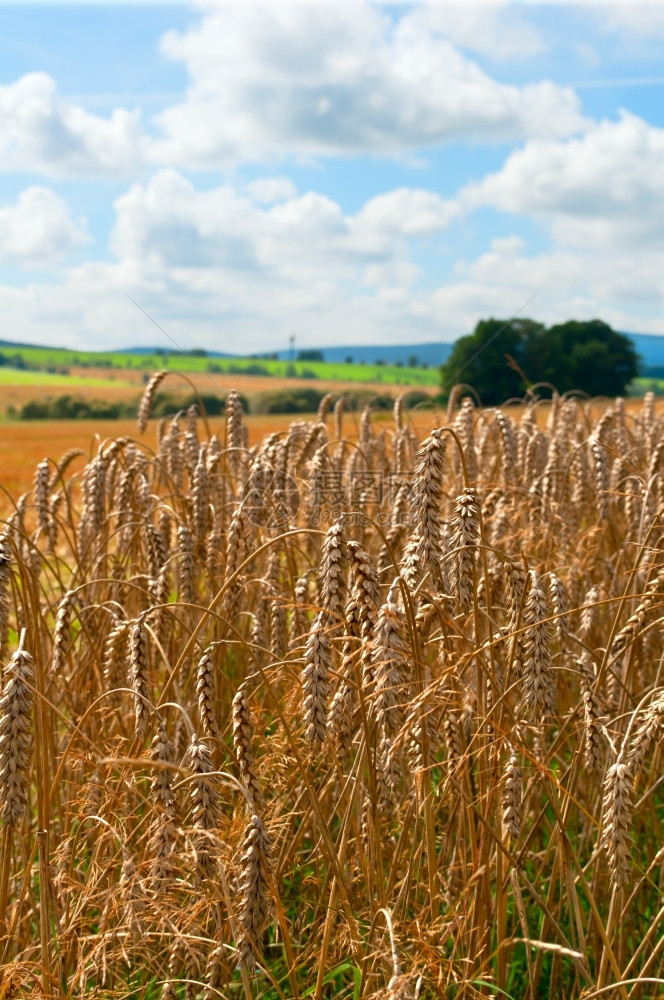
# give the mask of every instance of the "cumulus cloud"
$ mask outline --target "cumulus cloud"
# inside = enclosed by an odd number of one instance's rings
[[[341,3],[255,0],[202,3],[201,17],[187,30],[167,32],[162,41],[163,52],[186,67],[191,83],[184,97],[144,126],[139,111],[118,107],[104,117],[58,95],[55,80],[46,72],[33,72],[0,87],[0,170],[40,172],[50,176],[131,176],[147,165],[174,165],[194,169],[289,157],[373,155],[401,155],[456,139],[506,142],[534,136],[566,136],[586,127],[575,92],[546,80],[520,86],[502,84],[483,71],[467,53],[513,59],[537,52],[542,42],[523,16],[502,0],[477,5],[417,4],[404,10],[363,0]]]
[[[615,310],[622,303],[623,310],[627,303],[654,304],[661,301],[661,286],[660,269],[664,260],[664,252],[657,250],[644,251],[636,259],[633,253],[583,255],[572,250],[560,248],[530,256],[505,251],[494,243],[490,249],[471,263],[458,265],[459,276],[485,287],[493,285],[510,288],[514,310],[533,294],[537,296],[537,311],[543,308],[550,311],[554,302],[561,301],[563,312],[570,304],[586,301],[591,309],[608,307]]]
[[[248,184],[247,189],[252,200],[256,202],[268,204],[290,199],[296,195],[297,191],[296,187],[290,179],[281,175],[280,177],[269,177],[261,178]]]
[[[127,176],[134,171],[143,158],[143,142],[137,113],[118,108],[106,119],[58,98],[55,81],[48,73],[34,72],[25,75],[12,84],[0,86],[0,170],[40,172],[50,176],[91,175]]]
[[[617,2],[609,3],[594,1],[593,6],[602,26],[606,31],[620,35],[623,40],[626,32],[638,38],[649,39],[664,37],[664,8],[658,0],[651,0],[651,2],[631,2],[627,3]]]
[[[229,184],[201,192],[175,170],[161,170],[146,185],[136,184],[115,202],[117,220],[112,236],[112,247],[118,257],[153,260],[167,266],[187,269],[222,268],[238,277],[239,272],[260,270],[284,277],[294,268],[303,267],[309,271],[324,259],[329,262],[349,238],[348,225],[337,203],[323,195],[310,192],[265,206]]]
[[[376,196],[366,203],[357,217],[356,226],[358,230],[365,229],[370,232],[393,232],[408,236],[424,235],[436,232],[446,227],[454,216],[459,214],[460,206],[452,200],[447,201],[429,190],[401,188]]]
[[[116,261],[88,261],[66,270],[61,281],[27,289],[0,289],[0,308],[25,339],[64,338],[120,344],[145,333],[141,316],[127,302],[124,291],[134,296],[184,347],[194,342],[239,351],[269,349],[295,329],[302,342],[322,337],[331,342],[357,342],[357,338],[401,340],[406,335],[426,340],[429,318],[416,290],[419,268],[410,260],[411,242],[443,231],[452,215],[445,201],[428,191],[401,189],[368,201],[357,214],[345,214],[336,201],[318,193],[280,190],[281,200],[265,202],[265,191],[227,184],[201,191],[175,170],[161,170],[145,184],[135,184],[115,202],[116,220],[111,243]]]
[[[433,0],[419,4],[412,16],[413,20],[421,23],[423,30],[432,30],[463,49],[471,51],[498,62],[530,59],[540,53],[545,47],[543,39],[533,24],[527,21],[527,10],[523,4],[515,4],[507,0],[475,0],[471,2],[451,2],[443,4]]]
[[[455,274],[434,289],[420,283],[418,271],[407,258],[397,256],[365,266],[343,267],[333,261],[325,268],[285,281],[249,268],[237,273],[223,267],[178,268],[156,258],[124,258],[114,263],[88,262],[68,270],[61,281],[12,288],[0,286],[0,312],[17,339],[84,347],[93,342],[120,347],[132,342],[152,342],[170,346],[124,296],[127,291],[161,324],[180,347],[200,346],[243,353],[284,347],[294,331],[300,344],[411,343],[450,340],[470,330],[481,316],[508,316],[518,311],[549,323],[568,319],[601,317],[618,329],[664,334],[661,318],[661,281],[664,253],[657,251],[590,256],[571,250],[557,250],[529,256],[516,240],[503,240],[475,259],[459,265]]]
[[[571,245],[601,248],[639,245],[644,242],[661,244],[664,239],[664,130],[651,125],[636,115],[623,111],[618,121],[602,121],[582,137],[561,141],[531,140],[525,147],[510,154],[501,170],[466,188],[460,197],[467,209],[488,204],[508,212],[540,216],[550,221],[555,241]]]
[[[146,184],[135,184],[115,202],[117,217],[111,243],[118,258],[154,260],[168,266],[194,269],[222,267],[235,273],[249,269],[286,281],[304,282],[304,275],[324,274],[333,267],[342,271],[404,257],[408,237],[430,235],[444,230],[458,211],[458,206],[427,190],[403,188],[370,199],[356,215],[345,215],[337,202],[327,196],[313,192],[298,194],[293,186],[279,185],[280,200],[266,198],[267,186],[253,184],[244,192],[228,184],[207,190],[199,190],[176,170],[161,170]]]
[[[189,73],[189,91],[144,131],[138,113],[120,109],[100,116],[58,95],[54,79],[38,71],[0,88],[0,170],[31,171],[64,178],[79,176],[138,179],[117,199],[110,245],[114,257],[65,267],[62,261],[86,241],[85,225],[72,219],[66,203],[45,187],[28,187],[13,204],[0,208],[0,262],[60,269],[37,283],[0,288],[0,315],[16,336],[27,341],[120,345],[155,338],[154,330],[122,293],[129,292],[186,348],[194,344],[241,352],[272,349],[296,332],[300,344],[449,340],[469,330],[481,315],[511,315],[536,295],[527,312],[546,321],[599,315],[619,328],[661,332],[661,275],[664,262],[664,131],[625,111],[616,121],[587,122],[572,90],[544,81],[514,87],[500,83],[500,60],[531,59],[542,50],[543,40],[529,22],[531,5],[494,2],[458,4],[312,0],[200,0],[200,14],[190,28],[164,36],[163,51]],[[497,171],[448,199],[424,187],[401,187],[371,198],[351,213],[327,193],[300,190],[273,162],[322,156],[404,156],[448,142],[521,142]],[[549,249],[536,253],[501,220],[500,236],[483,252],[451,269],[458,246],[448,227],[486,206],[539,221],[551,237]],[[255,170],[230,174],[234,181],[191,183],[194,170],[261,161],[269,175],[249,181]],[[621,24],[634,40],[642,23],[626,5],[601,14],[608,31]],[[494,214],[479,212],[465,227],[481,241]],[[647,13],[652,37],[659,33],[657,8]]]
[[[112,243],[115,261],[88,261],[68,268],[47,282],[18,288],[0,287],[0,311],[17,338],[39,342],[112,345],[160,339],[143,315],[128,302],[125,292],[135,298],[183,348],[199,346],[242,352],[274,349],[294,332],[301,344],[394,343],[451,340],[470,329],[481,315],[510,316],[535,296],[524,312],[546,321],[599,316],[621,329],[661,332],[661,280],[664,252],[660,246],[582,251],[568,245],[533,254],[522,237],[505,235],[493,240],[485,253],[457,264],[442,282],[421,271],[421,249],[435,239],[443,242],[460,206],[423,189],[398,189],[371,199],[354,214],[346,214],[335,200],[317,193],[280,190],[280,201],[266,200],[264,191],[226,184],[201,191],[175,170],[167,169],[142,184],[135,184],[117,200]],[[25,225],[4,226],[3,231],[25,234]],[[43,233],[33,237],[32,246],[46,245]],[[8,252],[15,260],[15,243]]]
[[[263,0],[241,4],[224,0],[206,4],[202,19],[186,31],[166,33],[162,43],[165,54],[185,64],[192,80],[185,101],[165,110],[157,119],[164,137],[153,145],[151,156],[158,162],[200,167],[289,156],[352,155],[358,154],[397,155],[413,149],[432,147],[454,138],[506,142],[529,136],[566,136],[585,126],[574,91],[545,80],[520,87],[498,83],[451,43],[447,33],[469,36],[468,16],[452,15],[449,22],[434,5],[397,13],[365,1],[303,4],[288,0],[276,4]]]
[[[646,247],[637,253],[632,251],[587,254],[571,249],[559,248],[532,255],[519,252],[517,246],[503,246],[495,240],[490,249],[471,262],[460,262],[457,266],[457,279],[436,290],[432,297],[436,308],[447,314],[466,316],[466,324],[473,325],[478,316],[494,315],[507,317],[519,311],[548,323],[561,322],[573,317],[579,319],[601,318],[619,330],[664,333],[661,317],[661,270],[664,265],[664,250]]]
[[[68,254],[84,245],[88,240],[87,233],[71,219],[66,203],[49,189],[39,186],[33,186],[23,191],[15,204],[0,208],[0,263],[48,266],[58,262]]]

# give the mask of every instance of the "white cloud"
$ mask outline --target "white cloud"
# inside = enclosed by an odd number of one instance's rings
[[[361,154],[398,155],[413,149],[433,147],[453,138],[506,142],[528,136],[565,136],[585,127],[574,92],[546,80],[520,87],[497,83],[452,44],[448,36],[469,36],[470,15],[452,14],[448,24],[441,8],[416,6],[398,14],[363,0],[335,3],[254,0],[241,4],[224,0],[205,4],[202,19],[185,32],[168,32],[162,42],[164,53],[186,65],[192,81],[185,100],[157,116],[164,138],[154,144],[151,155],[156,162],[201,167],[290,156],[349,155]]]
[[[457,46],[482,55],[494,61],[526,60],[538,55],[544,48],[544,41],[534,26],[528,23],[524,5],[512,3],[507,0],[471,0],[441,3],[435,0],[421,4],[412,16],[413,20],[420,21],[423,27],[441,35]]]
[[[282,176],[283,177],[268,177],[259,179],[248,184],[247,188],[250,198],[257,203],[269,204],[290,199],[296,195],[297,191],[296,187],[290,179]]]
[[[124,296],[128,291],[183,349],[199,346],[244,353],[285,347],[293,331],[301,345],[420,342],[450,340],[472,329],[481,316],[507,317],[526,306],[522,314],[550,323],[567,319],[600,317],[619,329],[664,334],[661,316],[661,278],[664,256],[660,251],[606,256],[557,251],[529,258],[510,247],[494,249],[465,265],[447,283],[432,291],[417,285],[418,274],[408,260],[395,259],[352,268],[331,260],[326,268],[299,276],[295,269],[288,281],[251,269],[236,274],[223,267],[180,268],[153,259],[125,258],[113,264],[90,262],[69,270],[62,282],[17,288],[0,287],[0,308],[4,323],[18,340],[85,347],[92,343],[117,347],[143,342],[172,346]]]
[[[504,86],[472,60],[477,52],[484,64],[536,57],[544,42],[529,22],[533,5],[495,1],[457,4],[332,0],[205,0],[192,27],[164,36],[164,51],[189,71],[190,89],[154,123],[159,133],[143,134],[138,113],[116,108],[110,115],[94,114],[83,98],[62,98],[49,74],[33,73],[0,88],[0,170],[30,171],[62,177],[140,178],[116,201],[110,260],[90,260],[24,287],[0,287],[0,314],[17,339],[117,346],[160,337],[122,293],[129,292],[182,344],[241,351],[272,349],[296,333],[299,343],[381,343],[451,339],[470,329],[481,315],[510,315],[536,294],[526,313],[547,321],[598,315],[619,328],[664,332],[661,315],[664,250],[664,131],[625,111],[618,120],[590,123],[581,117],[575,93],[546,81],[523,86]],[[447,200],[429,189],[404,187],[374,196],[352,214],[326,193],[299,190],[288,177],[275,174],[199,188],[179,172],[256,160],[274,164],[280,158],[395,155],[405,161],[449,140],[460,140],[469,150],[471,142],[523,142],[499,170]],[[65,203],[46,187],[30,187],[0,212],[0,263],[54,268],[87,240],[84,223],[73,220]],[[490,212],[470,218],[466,231],[489,248],[441,281],[433,271],[450,266],[459,244],[443,235],[460,216],[485,206],[537,220],[551,236],[551,248],[534,254],[520,235],[492,239]],[[646,21],[630,7],[596,8],[606,30],[625,30],[634,41],[660,36],[661,5],[648,5]],[[600,32],[576,39],[577,55],[592,62]],[[144,179],[149,164],[167,167]],[[586,13],[579,23],[597,25]]]
[[[146,185],[136,184],[116,201],[117,222],[112,237],[112,246],[118,257],[153,260],[166,266],[194,270],[204,268],[223,268],[240,280],[240,272],[260,270],[286,276],[294,266],[312,271],[323,259],[328,261],[349,244],[349,227],[338,205],[326,196],[309,192],[268,206],[252,201],[249,192],[243,193],[228,185],[200,192],[175,170],[161,170]]]
[[[346,215],[334,200],[314,192],[292,193],[278,202],[266,202],[244,187],[227,184],[201,191],[174,170],[162,170],[146,184],[134,184],[116,203],[116,223],[112,238],[116,261],[89,261],[62,271],[58,280],[18,288],[0,287],[0,315],[17,340],[120,347],[132,342],[168,343],[126,298],[128,292],[185,348],[202,346],[244,353],[284,346],[293,332],[301,344],[412,343],[452,339],[472,328],[482,315],[510,316],[536,295],[523,314],[549,321],[599,316],[621,329],[664,332],[661,317],[661,279],[664,251],[653,245],[620,250],[557,248],[530,256],[522,237],[497,237],[477,259],[459,263],[444,284],[432,287],[431,273],[422,274],[416,252],[442,232],[458,207],[425,190],[399,189],[369,200],[355,215]],[[34,236],[33,246],[43,245],[42,237]]]
[[[409,259],[411,241],[443,230],[451,216],[445,202],[430,192],[402,189],[369,201],[354,215],[345,215],[336,201],[314,192],[292,193],[277,203],[264,203],[263,192],[225,185],[200,191],[174,170],[161,170],[146,184],[135,184],[116,201],[112,248],[118,260],[112,263],[89,261],[65,271],[62,282],[21,289],[0,288],[0,310],[24,340],[53,341],[120,345],[137,337],[154,339],[154,330],[144,330],[145,319],[126,302],[125,291],[137,299],[182,345],[205,344],[240,351],[269,349],[295,329],[302,342],[321,336],[331,342],[357,342],[357,338],[399,341],[404,335],[426,339],[429,320],[415,288],[420,269]]]
[[[664,250],[647,248],[636,254],[631,251],[587,254],[568,249],[557,249],[530,256],[513,252],[514,248],[502,246],[495,240],[492,248],[474,261],[457,264],[459,279],[436,291],[433,298],[438,308],[453,314],[463,312],[467,318],[491,315],[507,317],[526,307],[522,314],[550,323],[559,322],[573,317],[578,319],[601,318],[619,330],[664,333],[661,315],[661,274],[664,263]]]
[[[495,238],[491,241],[490,250],[502,257],[518,256],[521,253],[526,250],[526,243],[524,239],[515,235],[505,237]]]
[[[644,3],[637,0],[627,3],[615,2],[611,3],[599,2],[592,4],[605,30],[619,35],[624,39],[625,32],[646,39],[664,36],[664,8],[659,0]]]
[[[35,72],[24,75],[13,84],[0,86],[0,170],[40,172],[51,176],[90,175],[128,176],[133,172],[143,157],[142,140],[137,113],[119,109],[114,110],[109,118],[103,118],[58,98],[55,81],[47,73]]]
[[[69,253],[88,242],[88,235],[71,219],[66,203],[49,189],[37,185],[23,190],[15,204],[0,208],[0,263],[48,266],[58,262]]]
[[[405,236],[420,236],[436,232],[446,227],[454,216],[459,214],[460,208],[455,202],[442,200],[440,196],[430,191],[410,188],[400,188],[385,194],[376,196],[367,202],[357,217],[356,227],[378,232],[387,231],[401,234]]]
[[[51,176],[134,176],[145,164],[169,164],[193,169],[280,158],[369,154],[401,156],[455,139],[507,142],[533,136],[566,136],[586,127],[574,91],[545,80],[521,86],[504,85],[489,76],[459,48],[502,59],[534,55],[542,42],[516,9],[502,0],[475,5],[424,3],[398,10],[366,0],[332,2],[285,0],[277,4],[263,0],[203,2],[200,19],[186,31],[166,33],[161,44],[165,54],[185,65],[191,81],[186,95],[154,118],[152,131],[143,129],[139,111],[116,106],[107,116],[82,108],[81,99],[59,97],[55,80],[46,72],[31,72],[0,88],[0,170],[38,172]]]
[[[252,270],[289,282],[305,283],[305,275],[323,277],[332,269],[343,272],[405,258],[408,237],[431,235],[444,230],[459,208],[430,191],[401,188],[369,200],[355,216],[345,216],[337,203],[328,197],[311,191],[299,195],[293,186],[278,185],[281,201],[266,201],[264,186],[253,184],[243,193],[229,184],[200,192],[176,170],[160,170],[146,185],[136,184],[115,202],[117,218],[112,237],[112,247],[119,259],[153,260],[166,266],[190,269],[221,267],[238,276],[240,272]]]
[[[501,170],[466,188],[460,197],[467,208],[488,204],[508,212],[540,216],[551,222],[555,242],[597,248],[629,246],[637,247],[644,242],[661,244],[664,237],[664,130],[651,125],[633,114],[623,111],[618,121],[602,121],[582,137],[561,141],[532,140],[509,156]]]

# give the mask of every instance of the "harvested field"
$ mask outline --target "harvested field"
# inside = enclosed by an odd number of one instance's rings
[[[315,417],[245,419],[236,393],[207,429],[194,410],[175,421],[147,424],[153,385],[140,410],[141,433],[120,421],[93,427],[39,425],[48,436],[27,446],[35,425],[13,425],[15,451],[29,452],[35,485],[0,527],[0,628],[4,691],[0,704],[0,958],[3,995],[65,997],[332,998],[402,1000],[445,997],[647,997],[661,994],[664,855],[662,631],[664,598],[664,419],[650,394],[638,406],[556,397],[551,405],[480,410],[453,391],[447,413],[410,415],[397,403],[392,419],[349,415],[325,401]],[[86,455],[43,461],[76,441],[86,441]]]

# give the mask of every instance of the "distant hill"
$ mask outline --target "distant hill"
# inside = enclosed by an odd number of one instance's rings
[[[367,345],[334,347],[324,346],[314,349],[321,350],[325,361],[337,363],[342,362],[351,357],[354,363],[365,361],[369,365],[381,360],[388,364],[400,363],[407,366],[410,358],[418,358],[415,367],[424,363],[432,367],[442,364],[450,354],[452,343],[426,343],[424,344],[378,345]],[[279,360],[290,360],[291,352],[286,350],[276,352]],[[296,347],[295,356],[300,348]]]
[[[10,348],[15,350],[20,349],[31,349],[42,346],[23,342],[17,342],[0,339],[0,350],[4,348]],[[69,352],[69,349],[57,346],[53,346],[50,350],[57,351],[65,351]]]
[[[427,343],[425,344],[409,344],[382,346],[370,345],[333,347],[329,346],[317,347],[310,345],[304,347],[296,346],[293,352],[289,349],[280,350],[273,352],[263,352],[256,356],[262,358],[275,357],[279,360],[289,361],[297,358],[298,350],[321,350],[326,362],[337,363],[343,362],[350,357],[355,364],[363,361],[371,365],[381,360],[388,364],[402,363],[406,367],[409,358],[416,357],[418,366],[424,363],[431,367],[438,366],[445,361],[451,351],[452,343]],[[156,348],[148,346],[128,348],[122,352],[143,355],[154,355]],[[206,350],[206,357],[211,358],[230,358],[241,356],[232,353],[210,350]],[[170,355],[179,352],[167,350]]]
[[[322,351],[325,361],[336,362],[344,361],[348,357],[352,357],[354,363],[363,360],[367,363],[373,363],[382,359],[388,364],[402,363],[406,365],[410,356],[418,357],[418,363],[426,362],[431,367],[442,364],[450,354],[453,343],[439,343],[409,344],[382,346],[364,346],[328,347],[322,346],[318,349]],[[656,335],[625,333],[633,342],[642,360],[643,367],[664,365],[664,336]],[[290,359],[290,351],[278,351],[278,358],[286,360]]]
[[[629,337],[633,342],[637,351],[641,358],[643,367],[657,366],[664,365],[664,336],[626,333],[625,335]]]
[[[158,348],[154,346],[141,346],[118,349],[118,353],[152,356],[159,351],[165,354],[175,356],[181,353],[196,355],[196,348],[191,348],[184,352],[171,348]],[[205,357],[212,358],[228,358],[239,357],[241,356],[233,353],[205,349]]]
[[[296,345],[294,355],[301,349],[315,349],[321,351],[326,362],[341,363],[350,358],[355,363],[374,364],[380,360],[389,365],[401,364],[408,367],[410,359],[417,358],[416,366],[426,365],[431,368],[441,365],[448,357],[453,346],[452,342],[429,343],[420,344],[337,346]],[[664,365],[664,336],[633,333],[625,333],[633,342],[645,369]],[[151,356],[158,351],[177,356],[178,351],[163,347],[139,346],[122,350],[116,353]],[[208,349],[204,355],[208,358],[230,359],[248,356],[234,353]],[[0,352],[4,349],[21,350],[38,346],[0,339]],[[264,352],[253,357],[275,357],[283,361],[291,360],[291,350],[283,349],[272,353]],[[62,348],[55,345],[48,350],[71,353],[71,349]],[[100,353],[106,355],[114,352],[105,351]],[[188,353],[197,351],[193,348]]]

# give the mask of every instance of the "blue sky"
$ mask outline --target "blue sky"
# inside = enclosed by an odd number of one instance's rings
[[[380,3],[367,0],[208,0],[192,3],[0,2],[0,338],[103,348],[166,341],[128,299],[133,297],[182,346],[256,352],[284,347],[291,333],[303,345],[448,341],[470,330],[481,316],[510,316],[520,310],[544,322],[599,316],[622,331],[664,333],[662,274],[664,270],[664,4],[606,3]]]

